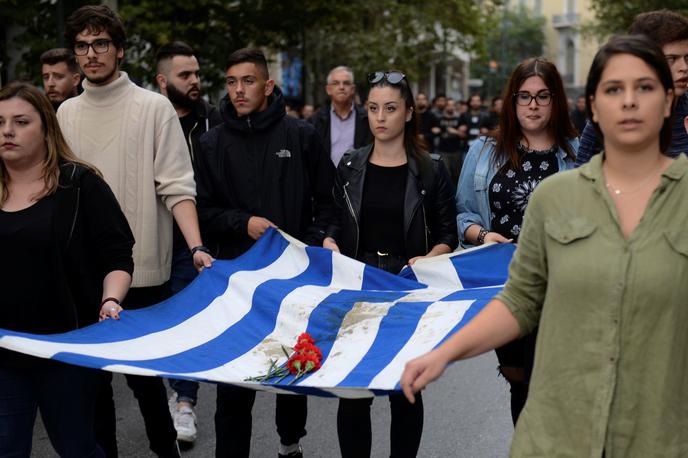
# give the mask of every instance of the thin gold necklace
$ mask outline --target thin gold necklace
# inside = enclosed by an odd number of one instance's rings
[[[632,194],[637,192],[647,185],[651,180],[651,179],[655,177],[655,173],[660,169],[662,165],[662,161],[660,161],[659,166],[655,169],[637,186],[631,190],[624,191],[619,188],[614,187],[606,180],[606,186],[614,195],[619,196],[627,194]]]

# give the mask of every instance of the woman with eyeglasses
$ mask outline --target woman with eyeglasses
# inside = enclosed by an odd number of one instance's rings
[[[612,37],[593,58],[585,89],[586,111],[604,142],[604,151],[582,167],[547,178],[533,193],[505,287],[476,317],[435,350],[407,363],[400,384],[408,397],[439,377],[448,363],[478,355],[530,331],[539,324],[538,343],[528,401],[515,428],[510,457],[681,458],[688,456],[688,359],[685,352],[688,347],[688,237],[688,160],[684,154],[671,159],[673,87],[672,74],[661,49],[644,35]]]
[[[367,104],[369,125],[374,137],[373,144],[346,153],[339,164],[333,191],[335,200],[341,210],[340,223],[330,229],[323,246],[340,252],[348,256],[395,274],[408,264],[412,264],[420,259],[450,253],[457,244],[455,212],[452,187],[447,170],[439,161],[432,160],[419,134],[414,98],[405,75],[399,72],[374,72],[367,77],[370,87]],[[372,439],[370,413],[372,398],[360,399],[340,399],[337,420],[340,448],[343,458],[358,458],[370,456]],[[389,395],[391,410],[391,457],[416,456],[420,443],[423,425],[423,412],[422,401],[411,404],[401,395]]]
[[[66,332],[109,318],[119,319],[120,304],[129,289],[133,267],[132,250],[134,239],[127,221],[110,189],[94,168],[76,158],[63,137],[55,113],[48,99],[35,86],[25,83],[11,83],[0,90],[0,249],[2,256],[0,268],[0,328],[37,334],[50,334]],[[34,424],[38,408],[52,445],[60,457],[99,457],[105,455],[97,445],[94,430],[95,395],[101,384],[99,371],[0,349],[0,456],[30,457]]]
[[[470,148],[460,177],[456,200],[459,237],[464,245],[481,245],[489,242],[504,243],[517,242],[523,222],[523,217],[532,192],[542,180],[560,171],[573,167],[578,144],[577,135],[569,117],[566,95],[561,78],[554,64],[546,60],[537,58],[522,62],[513,72],[506,86],[503,97],[504,103],[498,129],[489,137],[482,137]],[[500,372],[510,384],[512,420],[515,424],[527,397],[529,373],[531,368],[535,342],[535,333],[497,349]]]

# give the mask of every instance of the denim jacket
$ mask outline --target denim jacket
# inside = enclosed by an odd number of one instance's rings
[[[473,143],[468,152],[462,168],[457,190],[456,198],[458,235],[462,245],[466,245],[464,234],[467,228],[475,223],[489,230],[491,221],[490,215],[491,213],[489,199],[489,185],[500,167],[496,167],[491,159],[495,149],[495,143],[493,139],[483,136]],[[557,155],[559,171],[570,169],[574,167],[574,162],[561,147]],[[578,150],[579,142],[576,137],[568,141],[574,152]]]

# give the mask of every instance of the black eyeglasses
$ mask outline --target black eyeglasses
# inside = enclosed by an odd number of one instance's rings
[[[395,71],[390,72],[376,71],[368,74],[368,82],[372,85],[377,84],[384,80],[393,85],[399,84],[403,80],[405,79],[405,74]]]
[[[74,44],[74,54],[78,56],[82,56],[88,54],[89,47],[93,49],[96,54],[103,54],[109,51],[109,45],[113,40],[99,39],[89,43],[81,41]]]
[[[553,93],[546,91],[542,91],[533,96],[529,92],[521,91],[513,94],[515,100],[518,105],[523,106],[529,106],[534,99],[537,106],[547,106],[551,104]]]

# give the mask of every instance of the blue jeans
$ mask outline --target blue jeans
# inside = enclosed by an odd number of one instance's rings
[[[94,370],[51,361],[47,361],[36,359],[35,365],[29,368],[16,368],[0,366],[0,456],[29,457],[31,453],[34,424],[38,408],[50,441],[56,452],[62,457],[105,457],[104,453],[96,443],[94,423],[96,393],[99,386],[99,373]]]
[[[193,264],[193,260],[188,249],[185,246],[175,247],[173,252],[171,272],[169,283],[170,290],[173,295],[178,293],[194,280],[197,275],[197,272]],[[198,382],[183,380],[169,379],[170,388],[178,394],[177,402],[184,401],[195,405],[197,401],[199,386]]]

